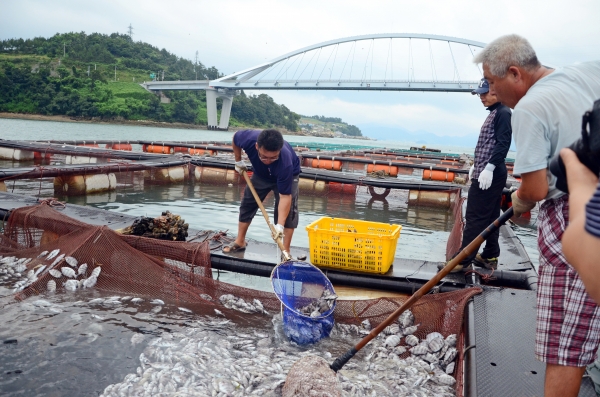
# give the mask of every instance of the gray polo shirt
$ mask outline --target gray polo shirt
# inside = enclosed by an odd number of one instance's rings
[[[593,61],[563,68],[555,71],[536,82],[514,108],[512,116],[512,130],[517,152],[515,160],[514,173],[521,174],[546,169],[551,158],[563,148],[568,146],[581,136],[582,115],[587,111],[591,109],[594,101],[600,98],[600,61]],[[546,199],[561,197],[564,193],[555,187],[556,178],[548,171],[548,180],[549,190]]]

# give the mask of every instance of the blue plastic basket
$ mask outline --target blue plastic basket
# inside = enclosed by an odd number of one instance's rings
[[[285,335],[291,340],[300,345],[312,344],[329,335],[334,325],[335,300],[331,308],[320,316],[313,318],[301,313],[298,309],[308,305],[320,297],[326,288],[333,294],[335,293],[332,285],[323,272],[311,264],[305,262],[287,261],[275,267],[271,275],[271,282],[275,293],[283,305],[283,327]]]

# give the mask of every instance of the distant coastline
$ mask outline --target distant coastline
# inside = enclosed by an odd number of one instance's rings
[[[145,120],[112,119],[88,118],[84,118],[61,115],[52,115],[30,114],[20,113],[0,112],[0,118],[13,119],[19,119],[39,121],[47,121],[62,122],[77,123],[100,124],[123,125],[140,126],[166,128],[189,129],[204,130],[208,129],[206,125],[200,125],[175,122],[164,122]],[[308,136],[300,132],[290,131],[284,128],[277,127],[284,135],[289,135]],[[252,126],[237,126],[235,127],[229,127],[229,131],[237,131],[242,129],[257,128]]]

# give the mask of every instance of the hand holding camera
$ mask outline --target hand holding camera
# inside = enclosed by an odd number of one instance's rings
[[[551,159],[549,169],[557,178],[556,187],[565,193],[569,193],[569,187],[571,184],[570,178],[579,178],[581,172],[573,172],[565,170],[565,156],[572,164],[579,163],[582,165],[580,169],[586,168],[593,176],[597,176],[600,172],[600,100],[596,100],[591,111],[586,112],[583,117],[582,124],[582,137],[569,147],[571,154],[563,149],[560,154]],[[578,161],[574,161],[572,154],[576,155]],[[580,168],[576,164],[574,167]]]

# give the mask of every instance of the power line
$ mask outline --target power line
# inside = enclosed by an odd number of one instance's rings
[[[132,38],[133,32],[133,28],[131,24],[131,22],[128,28],[128,33],[130,37],[131,38]]]

